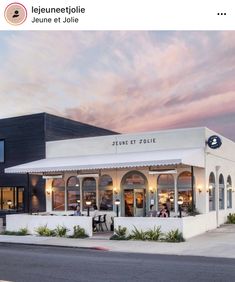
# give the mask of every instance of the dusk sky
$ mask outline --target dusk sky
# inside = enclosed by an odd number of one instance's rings
[[[32,113],[46,112],[70,118],[120,132],[135,132],[187,127],[206,126],[235,141],[235,31],[218,32],[208,31],[192,32],[138,31],[115,32],[107,31],[92,32],[78,31],[73,32],[65,31],[24,31],[12,32],[0,32],[0,103],[1,107],[0,118]]]

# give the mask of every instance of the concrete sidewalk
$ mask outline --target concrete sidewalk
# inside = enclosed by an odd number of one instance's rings
[[[96,238],[78,239],[47,237],[40,237],[28,235],[29,236],[14,236],[0,235],[0,243],[9,243],[26,244],[37,245],[58,246],[69,247],[84,248],[97,249],[116,252],[141,253],[156,254],[183,255],[214,257],[235,258],[235,225],[225,225],[217,229],[195,237],[188,240],[182,243],[167,243],[157,242],[135,241],[116,241],[105,239],[101,237]]]

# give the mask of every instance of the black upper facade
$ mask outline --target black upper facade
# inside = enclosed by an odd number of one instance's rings
[[[74,138],[78,138],[116,134],[118,133],[108,130],[61,117],[45,113],[40,113],[36,114],[14,117],[10,118],[0,119],[0,141],[4,146],[4,155],[0,162],[0,187],[25,187],[25,193],[24,197],[25,205],[25,211],[29,210],[30,200],[31,194],[37,194],[38,201],[33,201],[31,209],[41,211],[45,209],[45,198],[44,183],[40,176],[30,176],[29,180],[27,175],[11,174],[5,174],[4,169],[8,167],[14,166],[33,161],[45,158],[46,156],[46,142]],[[28,191],[29,187],[28,182],[30,182],[32,193]]]

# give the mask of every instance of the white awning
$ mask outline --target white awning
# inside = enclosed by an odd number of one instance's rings
[[[4,169],[6,173],[26,173],[61,172],[66,171],[89,170],[105,169],[138,167],[159,166],[179,165],[180,164],[199,167],[204,167],[204,151],[201,147],[196,149],[174,150],[164,150],[145,152],[139,152],[116,154],[110,154],[82,156],[71,157],[51,158],[44,159],[8,168]]]

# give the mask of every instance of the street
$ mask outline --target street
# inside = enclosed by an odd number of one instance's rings
[[[73,248],[53,247],[35,246],[11,244],[0,244],[0,280],[22,282],[30,282],[77,281],[81,282],[90,281],[121,281],[125,282],[132,281],[146,282],[157,281],[235,281],[235,259],[178,256],[130,253],[119,253],[85,249]]]

